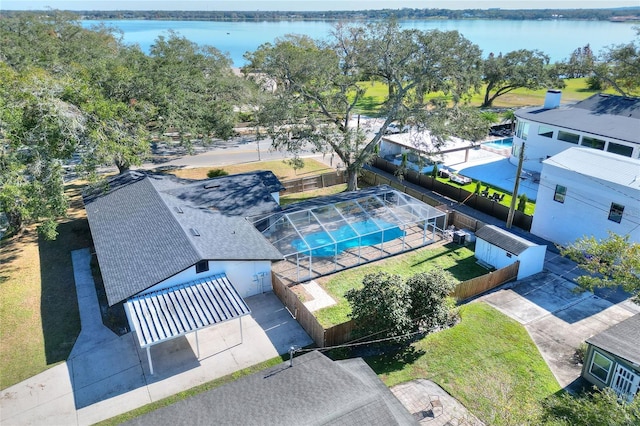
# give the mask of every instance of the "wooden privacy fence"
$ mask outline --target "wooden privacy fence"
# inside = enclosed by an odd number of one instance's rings
[[[272,280],[274,292],[312,339],[318,347],[327,347],[339,345],[351,341],[355,323],[351,320],[325,329],[318,321],[314,315],[288,286],[282,282],[276,274],[272,272]],[[459,283],[450,296],[454,297],[459,300],[464,300],[482,293],[517,278],[519,267],[519,260],[513,264],[473,279]]]
[[[454,290],[451,296],[459,300],[464,300],[492,289],[505,283],[516,279],[519,269],[520,262],[516,260],[516,262],[508,266],[478,277],[459,283]]]
[[[346,183],[346,173],[343,171],[336,171],[322,174],[286,180],[281,183],[284,186],[287,193],[295,193],[318,189],[330,186]]]

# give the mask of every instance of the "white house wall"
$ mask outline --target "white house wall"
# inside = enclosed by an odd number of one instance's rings
[[[614,183],[583,175],[564,169],[545,164],[541,177],[531,231],[534,234],[558,244],[566,245],[584,236],[593,236],[599,239],[606,238],[609,231],[622,235],[630,235],[631,241],[640,242],[640,214],[639,191]],[[621,224],[608,219],[612,202],[625,206]],[[556,184],[567,187],[564,203],[554,201]]]
[[[533,122],[528,120],[518,119],[518,122],[529,123],[529,127],[526,142],[516,134],[513,139],[513,144],[512,153],[509,160],[512,164],[517,165],[519,161],[519,150],[523,143],[525,144],[525,158],[523,164],[523,168],[530,171],[541,172],[543,166],[542,161],[567,149],[581,145],[571,143],[559,140],[557,138],[559,129],[575,134],[580,135],[580,143],[583,136],[604,140],[607,144],[605,146],[605,152],[610,142],[628,146],[634,146],[635,144],[575,130]],[[540,125],[546,128],[553,129],[553,138],[548,138],[538,134]],[[633,150],[631,158],[640,158],[640,147],[635,146]]]
[[[209,276],[222,273],[226,274],[229,279],[239,293],[243,298],[262,293],[263,291],[272,291],[271,274],[271,262],[266,260],[264,261],[209,261],[209,270],[201,273],[196,273],[195,265],[167,279],[144,291],[146,293],[159,290],[192,281]]]

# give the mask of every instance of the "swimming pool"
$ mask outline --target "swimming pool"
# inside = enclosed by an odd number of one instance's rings
[[[513,143],[513,139],[511,136],[510,138],[500,139],[489,142],[482,143],[483,146],[490,148],[502,150],[500,149],[511,149]]]
[[[360,246],[368,246],[378,244],[396,239],[405,235],[405,232],[395,225],[382,220],[370,219],[365,221],[343,226],[335,230],[328,233],[323,231],[307,235],[302,239],[296,239],[292,241],[291,245],[297,252],[322,257],[333,256],[334,254],[339,254],[348,249]],[[337,241],[337,253],[334,244],[334,240]],[[360,239],[357,235],[361,235]]]

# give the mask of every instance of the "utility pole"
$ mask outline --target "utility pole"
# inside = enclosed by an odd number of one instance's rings
[[[509,211],[506,223],[506,228],[511,228],[515,211],[516,204],[521,174],[524,160],[525,142],[523,141],[520,151],[519,155],[519,159],[516,173],[516,177]]]

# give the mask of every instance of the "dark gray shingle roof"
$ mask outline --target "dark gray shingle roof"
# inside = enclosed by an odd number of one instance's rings
[[[584,132],[629,142],[640,143],[640,98],[633,98],[618,96],[596,94],[584,100],[572,105],[563,106],[553,109],[545,109],[541,107],[533,107],[517,110],[516,115],[521,118],[532,121]]]
[[[591,344],[632,363],[640,364],[640,313],[635,315],[605,330],[586,340],[587,343]]]
[[[336,363],[318,352],[312,352],[295,358],[293,368],[287,362],[152,412],[126,423],[132,425],[181,424],[200,425],[247,425],[251,424],[272,425],[394,425],[416,425],[416,421],[362,360],[352,360],[347,364]]]
[[[198,205],[203,200],[195,195],[191,200],[174,197],[169,192],[196,185],[193,181],[182,180],[169,175],[158,175],[139,172],[129,172],[109,180],[107,191],[97,190],[84,194],[85,206],[109,304],[113,305],[154,285],[188,268],[201,260],[279,260],[283,256],[241,215],[223,214]],[[264,196],[258,196],[255,201],[260,212],[269,207],[274,211],[280,208],[276,203],[265,203]],[[240,197],[241,206],[250,212],[253,207],[248,197]],[[266,191],[266,187],[258,182],[249,194],[261,195],[258,190]],[[232,199],[227,199],[227,212],[242,213],[241,208],[232,208]],[[186,194],[197,192],[191,188]],[[202,183],[197,183],[198,187],[202,188]],[[192,229],[197,230],[197,237]]]
[[[476,231],[476,237],[505,250],[510,253],[517,255],[520,254],[530,247],[536,246],[536,244],[522,238],[500,228],[494,225],[486,225]]]

